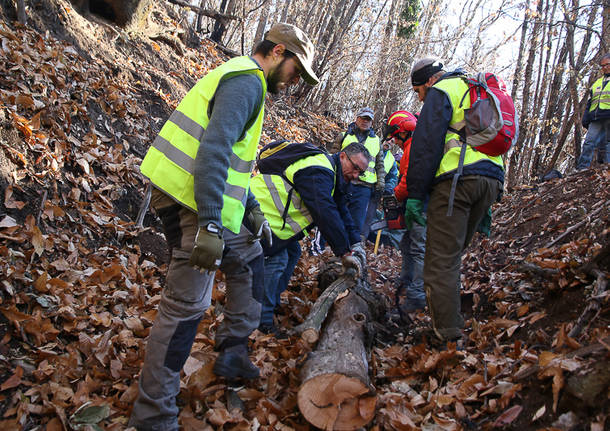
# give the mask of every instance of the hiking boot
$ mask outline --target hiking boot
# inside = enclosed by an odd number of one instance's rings
[[[246,379],[254,379],[259,378],[260,374],[259,369],[249,360],[247,347],[244,343],[238,345],[229,347],[221,351],[215,362],[213,369],[214,374],[229,379],[243,378]]]
[[[400,311],[403,313],[411,313],[422,310],[426,307],[427,303],[426,304],[426,299],[420,299],[416,300],[406,299],[404,303],[400,305]]]
[[[456,343],[455,351],[462,351],[466,349],[466,340],[464,336],[462,336],[452,339],[447,339],[439,338],[435,331],[431,328],[427,327],[421,327],[415,329],[412,333],[414,346],[423,342],[429,348],[441,351],[448,350],[448,343]]]
[[[288,335],[285,330],[279,328],[274,324],[266,325],[262,324],[264,325],[259,325],[258,330],[264,334],[269,335],[273,335],[277,340],[289,338],[288,337]]]

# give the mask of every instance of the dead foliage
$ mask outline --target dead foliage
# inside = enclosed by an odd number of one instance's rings
[[[84,57],[73,47],[50,36],[0,23],[0,48],[6,61],[0,63],[0,183],[3,191],[0,200],[0,398],[3,429],[81,429],[93,424],[107,430],[124,430],[134,398],[147,334],[153,321],[166,267],[166,254],[156,219],[149,213],[143,231],[134,227],[143,187],[137,167],[144,150],[176,102],[172,96],[147,81],[134,82],[109,68],[108,62]],[[464,350],[438,350],[418,341],[415,330],[430,324],[425,314],[416,315],[412,326],[382,321],[370,360],[371,380],[379,396],[371,429],[569,429],[576,427],[600,430],[607,426],[609,334],[608,294],[602,282],[608,278],[610,170],[598,169],[511,191],[495,206],[492,238],[477,237],[463,258],[463,308],[467,321],[468,342]],[[311,429],[297,411],[300,366],[311,348],[295,337],[281,340],[256,332],[251,336],[252,356],[263,377],[238,392],[248,407],[245,412],[226,410],[225,382],[212,374],[214,332],[221,318],[225,281],[218,275],[213,304],[205,315],[183,373],[180,419],[184,429]],[[270,100],[263,143],[282,136],[290,140],[332,141],[339,128],[317,114],[300,111],[283,98]],[[282,297],[280,323],[291,328],[302,322],[320,293],[315,277],[332,256],[310,256],[305,250],[288,290]],[[369,278],[375,290],[386,295],[391,304],[400,267],[400,252],[384,247],[376,257],[369,246]],[[184,57],[184,67],[193,81],[221,59],[211,45],[206,45]],[[570,335],[590,302],[597,301],[597,310],[582,322],[579,335]],[[161,53],[166,47],[149,40],[149,47]],[[147,109],[152,96],[159,109]],[[110,38],[101,40],[99,56]],[[142,71],[156,66],[142,63]]]

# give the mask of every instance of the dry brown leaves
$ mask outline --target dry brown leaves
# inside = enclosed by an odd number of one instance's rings
[[[144,101],[130,84],[113,75],[102,62],[85,61],[71,46],[29,31],[14,30],[0,22],[0,45],[5,61],[0,64],[0,121],[18,132],[19,141],[1,146],[11,168],[7,186],[0,197],[7,213],[0,217],[1,324],[0,353],[0,400],[4,406],[0,425],[5,429],[29,429],[38,424],[51,431],[97,424],[108,430],[124,430],[136,392],[146,337],[155,315],[165,266],[140,250],[132,220],[138,204],[121,199],[143,186],[136,168],[140,159],[129,149],[153,138],[155,123],[142,108]],[[590,214],[595,204],[608,201],[610,171],[599,170],[511,192],[495,209],[493,239],[476,239],[464,257],[463,282],[468,344],[464,351],[435,349],[425,344],[414,344],[407,328],[399,328],[375,343],[372,356],[373,382],[379,395],[372,429],[436,429],[447,430],[503,428],[550,429],[560,417],[573,409],[579,424],[598,430],[606,426],[604,391],[598,405],[588,407],[593,416],[585,417],[571,403],[582,402],[566,394],[566,380],[600,356],[574,357],[569,354],[607,335],[607,296],[603,311],[580,339],[567,336],[590,291],[591,278],[577,270],[608,242],[608,211],[602,212],[551,248],[543,247]],[[256,332],[252,336],[252,358],[261,370],[262,378],[238,392],[247,405],[247,412],[227,411],[224,382],[212,374],[214,332],[221,319],[224,279],[218,278],[213,305],[205,315],[183,373],[180,420],[185,430],[226,429],[310,429],[296,409],[300,365],[311,348],[294,337],[282,341]],[[294,140],[331,141],[339,129],[317,114],[297,112],[280,99],[269,110],[263,143],[281,136]],[[319,293],[315,277],[330,254],[312,257],[305,251],[283,300],[280,322],[290,328],[303,321]],[[400,270],[400,253],[386,247],[375,257],[369,247],[369,279],[373,288],[393,301],[393,283]],[[206,62],[185,60],[193,78],[201,76],[221,58],[206,45]],[[535,275],[522,270],[525,262],[543,271]],[[420,313],[414,325],[429,326],[429,318]],[[157,94],[172,106],[177,102],[159,90]],[[129,218],[118,203],[132,206]]]

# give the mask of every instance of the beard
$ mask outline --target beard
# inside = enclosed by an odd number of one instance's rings
[[[284,64],[288,59],[284,57],[278,66],[270,72],[267,81],[267,91],[273,94],[277,94],[280,91],[279,86],[282,83],[286,83],[286,78],[284,75]]]

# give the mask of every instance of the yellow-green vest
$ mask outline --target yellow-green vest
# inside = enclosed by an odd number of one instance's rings
[[[456,130],[462,129],[465,125],[464,114],[464,110],[470,107],[470,97],[463,97],[468,90],[468,86],[464,80],[458,77],[439,80],[433,87],[438,89],[447,95],[451,103],[453,110],[452,117],[450,121],[450,127]],[[436,173],[436,178],[449,172],[457,170],[459,162],[461,148],[461,144],[458,134],[450,131],[448,131],[445,137],[444,155]],[[501,156],[490,156],[476,150],[469,146],[466,146],[466,152],[464,160],[464,167],[485,160],[489,160],[504,169],[503,161]]]
[[[312,216],[299,195],[292,185],[295,174],[302,169],[314,166],[320,166],[331,170],[335,175],[335,168],[326,155],[318,154],[303,158],[292,164],[284,171],[284,176],[259,174],[252,178],[251,185],[251,190],[259,203],[261,209],[269,223],[274,235],[283,240],[290,239],[314,223]],[[284,221],[284,212],[288,204],[288,210]]]
[[[395,162],[395,159],[393,155],[389,149],[385,154],[384,159],[384,168],[386,175],[389,174],[389,173],[393,166]]]
[[[245,132],[241,140],[233,144],[224,192],[221,219],[224,227],[235,233],[239,232],[245,210],[251,173],[254,167],[257,148],[261,135],[264,113],[264,101],[267,87],[263,72],[251,58],[242,56],[230,60],[211,71],[199,81],[186,95],[164,125],[142,162],[139,170],[158,188],[166,193],[181,204],[197,212],[197,206],[194,196],[194,161],[206,128],[209,123],[209,105],[221,80],[239,74],[251,73],[259,77],[262,84],[261,104],[256,119],[245,127]]]
[[[377,182],[377,176],[375,166],[376,157],[380,150],[380,142],[378,136],[371,137],[369,135],[364,143],[364,145],[369,152],[371,157],[371,160],[366,170],[363,175],[359,176],[359,180],[367,183],[374,184]],[[353,134],[349,134],[344,137],[341,148],[342,150],[349,145],[358,141],[357,137]]]
[[[591,90],[592,95],[591,98],[591,102],[589,111],[591,112],[599,108],[603,110],[610,110],[610,92],[607,88],[609,82],[610,84],[610,79],[606,78],[606,84],[603,83],[604,77],[600,78],[592,85]]]

